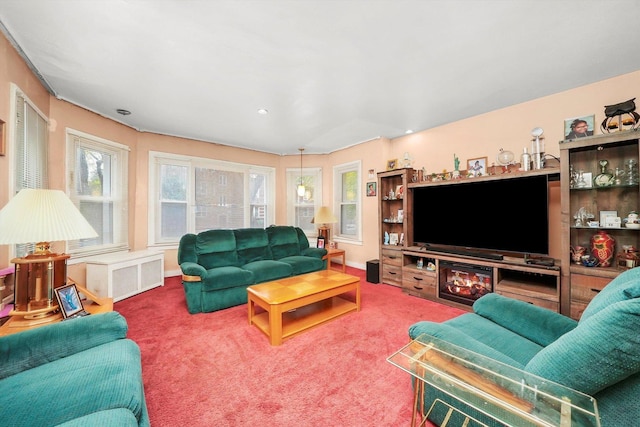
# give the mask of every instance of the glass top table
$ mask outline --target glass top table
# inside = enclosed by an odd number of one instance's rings
[[[462,414],[466,424],[473,421],[473,425],[487,425],[464,412],[470,407],[487,417],[510,426],[593,426],[600,427],[600,422],[596,401],[593,397],[473,352],[424,333],[387,358],[387,361],[410,374],[416,379],[414,389],[414,403],[412,425],[416,425],[419,415],[423,418],[419,425],[423,426],[436,404],[445,405],[448,420],[453,412]],[[431,386],[449,398],[436,400],[427,411],[424,407],[425,386]]]

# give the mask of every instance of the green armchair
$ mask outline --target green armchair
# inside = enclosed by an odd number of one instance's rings
[[[640,406],[636,404],[640,392],[640,298],[640,268],[635,268],[621,274],[610,282],[589,304],[579,322],[549,310],[496,294],[489,294],[474,302],[473,311],[442,323],[424,321],[413,324],[408,330],[412,340],[422,334],[431,335],[474,352],[594,397],[597,401],[602,427],[634,425],[640,417]],[[429,406],[434,399],[442,396],[432,394],[425,397],[425,405]],[[433,422],[440,423],[439,414],[435,413]],[[480,420],[483,414],[477,414]]]

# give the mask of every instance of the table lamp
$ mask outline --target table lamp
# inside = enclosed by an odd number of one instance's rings
[[[23,316],[28,325],[52,321],[51,315],[57,311],[58,307],[54,293],[54,289],[64,285],[67,280],[67,260],[71,255],[50,252],[50,241],[64,241],[98,237],[98,235],[65,193],[59,190],[39,189],[24,189],[14,196],[0,212],[0,245],[36,243],[33,253],[10,261],[15,264],[14,309],[9,314],[13,316]]]
[[[330,232],[330,228],[326,224],[335,223],[338,221],[330,209],[326,206],[322,206],[318,211],[311,221],[313,223],[321,224],[318,230],[318,237],[323,237],[329,243]]]

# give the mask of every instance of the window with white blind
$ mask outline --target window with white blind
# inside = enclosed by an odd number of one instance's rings
[[[69,129],[67,133],[67,148],[68,194],[73,202],[98,234],[98,237],[67,242],[67,250],[69,254],[91,255],[129,249],[128,238],[128,200],[127,177],[129,148],[121,144]]]
[[[358,161],[335,166],[333,170],[334,192],[334,205],[337,212],[334,212],[338,219],[338,223],[334,230],[334,234],[336,238],[351,241],[355,243],[361,243],[362,239],[361,214],[361,162]]]
[[[209,229],[254,227],[264,228],[274,223],[275,217],[275,172],[274,168],[157,152],[151,152],[149,170],[149,245],[176,245],[185,233],[198,233]]]
[[[322,202],[322,168],[305,168],[303,169],[287,169],[286,173],[287,187],[287,224],[291,224],[301,228],[309,238],[313,238],[317,236],[317,228],[318,224],[312,224],[311,221],[314,217],[316,211],[320,209]],[[297,188],[301,181],[305,188],[304,196],[300,196],[297,192]]]
[[[12,90],[15,101],[14,106],[14,140],[12,145],[14,172],[13,191],[14,195],[23,189],[29,189],[48,188],[48,121],[44,114],[40,112],[22,91],[16,86],[12,84]],[[26,244],[14,246],[15,254],[21,256],[33,250],[33,244]]]

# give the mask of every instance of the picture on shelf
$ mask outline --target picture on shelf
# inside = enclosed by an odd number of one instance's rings
[[[395,197],[398,199],[403,199],[404,193],[404,186],[402,185],[398,185],[396,188],[395,193]]]
[[[475,158],[467,160],[467,170],[468,176],[474,177],[486,175],[487,173],[487,157],[482,157],[480,158]]]
[[[397,213],[397,221],[398,223],[402,223],[404,219],[404,211],[403,209],[399,209]]]
[[[387,160],[387,171],[389,171],[393,170],[397,168],[398,161],[397,159]]]
[[[399,241],[399,237],[398,233],[390,233],[389,236],[389,244],[392,245],[398,245]]]
[[[65,319],[84,311],[83,305],[81,301],[75,284],[67,284],[69,285],[62,286],[55,289],[56,297],[58,301],[61,313]]]
[[[377,195],[377,183],[375,182],[369,182],[365,185],[367,185],[367,189],[366,194],[368,197]]]
[[[564,124],[564,134],[566,140],[580,138],[594,135],[594,131],[595,115],[591,115],[589,116],[577,117],[565,119]]]

